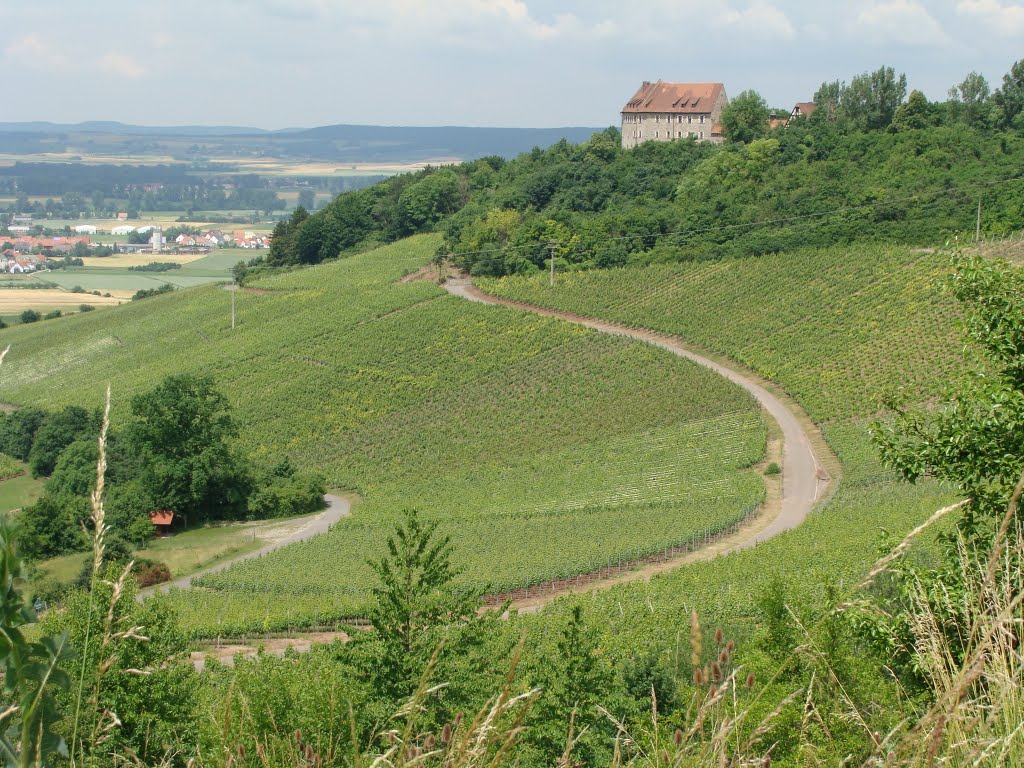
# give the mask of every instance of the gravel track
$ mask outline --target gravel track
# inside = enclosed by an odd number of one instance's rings
[[[181,577],[162,584],[140,590],[138,596],[139,601],[159,591],[166,593],[172,588],[183,589],[189,588],[195,578],[221,571],[237,563],[267,554],[287,545],[301,541],[326,532],[337,522],[350,514],[351,504],[347,498],[327,493],[324,497],[328,507],[318,514],[308,518],[304,525],[287,535],[254,551],[221,562],[187,576]]]

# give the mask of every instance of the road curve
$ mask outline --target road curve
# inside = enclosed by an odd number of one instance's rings
[[[165,583],[140,590],[137,597],[140,601],[157,592],[168,592],[171,588],[186,589],[190,587],[193,579],[221,571],[237,563],[264,555],[283,547],[312,537],[327,532],[332,525],[350,514],[351,504],[348,498],[326,493],[324,497],[327,507],[317,515],[309,517],[303,526],[282,539],[266,545],[257,550],[226,560],[187,576],[181,577]]]
[[[444,285],[449,294],[477,302],[503,306],[563,320],[585,326],[601,332],[633,338],[657,346],[712,370],[747,390],[779,425],[783,436],[783,474],[781,511],[764,527],[723,550],[723,554],[751,547],[799,525],[804,521],[827,488],[830,480],[813,448],[810,438],[797,416],[773,394],[743,374],[698,354],[673,337],[655,332],[630,328],[613,323],[583,317],[567,312],[530,305],[485,294],[466,279],[451,279]]]

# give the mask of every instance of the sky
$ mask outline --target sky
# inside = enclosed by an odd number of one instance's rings
[[[618,125],[620,109],[643,80],[723,81],[730,96],[753,87],[777,108],[810,99],[821,81],[843,80],[885,64],[907,74],[910,86],[937,100],[970,71],[980,71],[995,88],[1014,60],[1024,56],[1024,0],[449,0],[0,0],[0,80],[5,96],[0,121],[48,120],[55,122],[111,120],[144,125],[236,125],[275,129],[333,124],[460,125],[537,127]]]

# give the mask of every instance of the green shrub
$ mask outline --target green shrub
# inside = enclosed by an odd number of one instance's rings
[[[778,475],[781,473],[781,469],[779,465],[775,462],[770,462],[767,466],[764,471],[764,475],[770,476],[774,475]]]

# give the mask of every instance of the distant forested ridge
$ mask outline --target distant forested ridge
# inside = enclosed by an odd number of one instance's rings
[[[32,123],[0,123],[0,153],[11,154],[36,153],[58,153],[120,156],[133,155],[164,156],[185,161],[208,158],[237,160],[241,157],[270,157],[293,160],[346,163],[409,163],[435,161],[442,158],[458,160],[494,154],[510,158],[535,146],[546,147],[562,139],[574,142],[585,141],[595,127],[513,128],[447,126],[428,127],[406,126],[332,125],[313,128],[270,131],[251,128],[213,127],[149,127],[97,122],[68,125],[36,122]]]
[[[301,212],[279,225],[268,261],[270,265],[315,263],[352,250],[434,229],[445,233],[445,252],[474,274],[497,275],[528,272],[543,267],[553,247],[559,269],[729,257],[861,241],[935,244],[960,231],[974,235],[979,199],[983,232],[998,235],[1020,227],[1024,213],[1024,63],[1018,61],[994,91],[973,72],[942,102],[929,102],[920,91],[907,92],[906,78],[885,67],[844,82],[824,83],[815,96],[819,107],[811,116],[769,131],[767,107],[757,93],[747,92],[735,100],[735,112],[723,116],[729,136],[743,138],[717,146],[688,139],[645,143],[632,150],[621,150],[619,132],[611,127],[578,144],[563,140],[545,150],[537,148],[510,161],[496,157],[399,176],[369,188],[341,195],[315,216]]]

